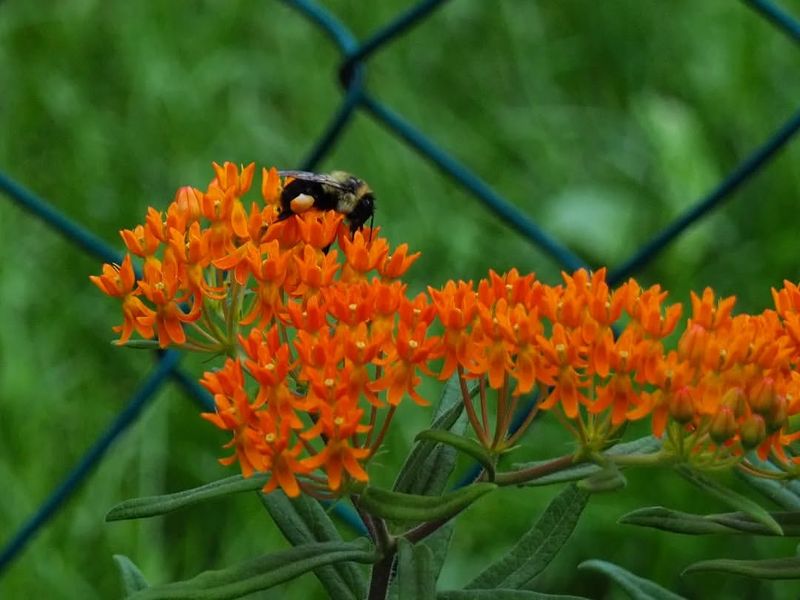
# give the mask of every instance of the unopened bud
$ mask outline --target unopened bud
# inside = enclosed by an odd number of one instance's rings
[[[744,415],[746,404],[746,397],[741,387],[735,387],[726,391],[722,398],[721,403],[723,407],[729,408],[732,412],[734,417],[738,419]]]
[[[779,430],[786,424],[788,419],[787,406],[787,401],[785,397],[780,396],[776,396],[771,409],[764,417],[766,422],[767,429],[770,434]]]
[[[774,388],[774,382],[771,378],[765,377],[755,385],[751,391],[749,401],[750,406],[753,411],[761,415],[766,415],[771,411],[777,398]]]
[[[745,449],[751,449],[756,447],[761,444],[766,437],[766,423],[761,415],[753,414],[740,426],[740,437],[742,445]]]
[[[737,425],[733,410],[729,406],[721,406],[712,420],[709,433],[711,437],[717,444],[721,444],[727,441],[736,433]]]
[[[671,395],[668,404],[671,417],[676,421],[682,424],[685,424],[693,420],[694,415],[694,406],[691,391],[688,387],[684,386]]]

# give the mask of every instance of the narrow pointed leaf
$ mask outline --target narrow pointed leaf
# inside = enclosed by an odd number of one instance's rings
[[[777,535],[773,529],[754,519],[746,513],[741,512],[701,515],[683,512],[661,507],[648,507],[635,510],[620,518],[620,523],[654,528],[672,532],[693,535],[724,534],[743,535],[764,535],[773,536]],[[771,516],[780,526],[785,536],[800,536],[800,512],[772,512]]]
[[[117,340],[111,340],[112,345],[124,348],[135,349],[157,350],[161,349],[157,340],[131,339],[123,344],[119,344]]]
[[[294,546],[316,542],[343,542],[335,525],[326,511],[316,499],[303,495],[291,500],[280,489],[268,494],[259,494],[263,503],[273,520],[278,526],[286,539]],[[361,570],[353,562],[341,562],[314,569],[314,574],[320,581],[330,597],[345,600],[360,600],[366,596],[367,582]]]
[[[760,579],[781,580],[791,580],[800,579],[800,556],[795,556],[778,559],[750,560],[742,560],[720,559],[703,561],[690,565],[683,573],[703,572],[714,571],[746,576]]]
[[[398,600],[434,600],[436,596],[436,579],[433,566],[433,556],[431,550],[424,544],[413,544],[403,538],[398,538],[397,576],[398,582]]]
[[[602,471],[604,467],[591,463],[581,463],[523,484],[527,486],[541,486],[556,483],[572,482],[582,480]],[[651,454],[660,450],[662,445],[661,441],[653,436],[646,436],[636,440],[616,445],[602,453],[607,456],[624,456],[634,454]],[[536,461],[534,462],[513,465],[515,469],[532,467],[550,461]]]
[[[495,484],[484,482],[467,486],[440,496],[427,496],[407,494],[385,490],[379,488],[367,487],[359,499],[360,506],[372,515],[386,519],[401,521],[429,521],[449,518],[463,510],[482,496],[496,488]]]
[[[729,506],[740,511],[744,512],[773,531],[777,535],[783,535],[782,529],[766,509],[752,500],[720,484],[685,466],[681,466],[676,469],[681,475],[700,489],[724,502]]]
[[[758,491],[781,507],[788,510],[800,510],[800,495],[792,489],[788,482],[783,482],[742,473],[739,474],[747,481],[749,485]]]
[[[571,534],[590,496],[587,492],[579,490],[575,485],[569,485],[556,497],[550,503],[531,529],[503,556],[493,563],[465,587],[469,589],[490,589],[494,588],[515,589],[522,588],[543,570],[556,555]]]
[[[493,589],[483,589],[479,590],[464,590],[442,591],[437,594],[437,600],[589,600],[583,597],[568,595],[564,595],[550,594],[527,590]]]
[[[596,559],[582,562],[578,568],[598,571],[608,576],[623,588],[633,600],[685,600],[683,597],[668,590],[649,580],[639,577],[612,563]]]
[[[432,563],[437,581],[444,565],[449,549],[455,527],[455,520],[452,520],[447,523],[428,536],[421,542],[431,550],[432,556]]]
[[[752,487],[784,509],[792,511],[800,510],[800,483],[795,480],[775,480],[753,475],[738,468],[735,472]],[[781,472],[779,468],[774,465],[769,461],[761,461],[753,452],[753,456],[749,456],[748,460],[753,463],[759,468],[777,473]]]
[[[457,453],[453,448],[442,445],[432,440],[421,440],[414,445],[399,473],[393,487],[394,491],[424,495],[438,495],[444,490],[448,479],[456,463]],[[466,419],[463,415],[464,407],[461,390],[457,375],[454,374],[446,383],[431,428],[462,434],[466,427]],[[477,382],[470,382],[469,390],[472,396],[477,392]]]
[[[114,555],[113,557],[121,576],[124,595],[126,598],[135,592],[148,588],[148,583],[139,569],[129,558],[123,555]]]
[[[374,550],[369,543],[362,539],[355,542],[330,542],[304,545],[256,558],[225,569],[204,572],[191,579],[148,588],[131,596],[129,600],[162,600],[166,599],[205,600],[223,600],[240,597],[254,592],[267,589],[323,566],[343,561],[353,561],[365,563],[371,563],[377,560]]]
[[[124,501],[111,509],[105,517],[106,521],[111,521],[151,517],[164,514],[211,499],[230,494],[256,490],[262,488],[266,482],[268,475],[263,473],[257,473],[248,478],[238,475],[226,478],[195,488],[165,495],[136,498]]]
[[[576,486],[582,490],[592,493],[601,493],[617,491],[626,487],[627,483],[626,479],[620,470],[612,464],[601,470],[594,473],[588,477],[579,481]]]
[[[437,429],[429,429],[421,432],[415,437],[415,441],[428,440],[444,444],[470,456],[483,466],[487,472],[491,481],[494,477],[495,469],[494,460],[485,447],[474,440],[456,434],[449,431]]]

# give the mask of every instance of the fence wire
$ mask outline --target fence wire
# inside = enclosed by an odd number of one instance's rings
[[[485,205],[488,210],[551,257],[564,269],[573,270],[586,265],[575,253],[544,230],[468,168],[369,92],[365,87],[364,73],[370,57],[418,24],[449,0],[422,0],[361,42],[329,12],[313,0],[281,0],[319,27],[333,42],[341,53],[339,79],[344,91],[343,99],[323,132],[298,167],[312,171],[333,149],[348,124],[358,111],[364,111]],[[175,351],[158,352],[156,365],[122,409],[29,519],[22,524],[0,552],[0,574],[21,553],[28,542],[60,509],[103,458],[117,438],[135,422],[142,410],[168,379],[173,379],[205,410],[213,410],[213,401],[205,390],[179,366],[179,354]],[[800,109],[745,158],[713,189],[665,227],[609,273],[609,284],[618,283],[645,265],[687,229],[717,207],[770,162],[800,129]],[[0,193],[38,218],[88,253],[105,262],[121,262],[121,254],[18,183],[0,173]],[[767,0],[741,0],[744,4],[796,42],[800,42],[800,23],[777,5]],[[363,525],[355,513],[336,505],[335,512],[356,531],[363,532]],[[532,402],[524,410],[531,410]]]

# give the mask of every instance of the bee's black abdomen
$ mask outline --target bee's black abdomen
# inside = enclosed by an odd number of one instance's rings
[[[286,218],[292,214],[291,207],[291,201],[298,196],[304,194],[315,198],[314,207],[320,210],[331,210],[336,208],[336,197],[327,192],[324,188],[324,184],[318,182],[299,179],[294,179],[284,187],[281,197],[282,211],[281,218]]]
[[[281,194],[281,211],[277,220],[283,220],[296,213],[292,209],[293,201],[301,195],[310,196],[313,200],[313,208],[324,211],[332,210],[344,215],[352,233],[363,228],[366,222],[374,217],[374,197],[371,190],[365,182],[345,172],[336,171],[327,175],[311,173],[303,171],[282,171],[278,173],[289,180]],[[308,205],[306,202],[301,210],[305,210]]]

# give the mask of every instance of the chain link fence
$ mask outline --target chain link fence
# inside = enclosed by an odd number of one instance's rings
[[[308,19],[333,41],[342,56],[338,75],[343,91],[341,103],[320,136],[298,168],[312,170],[333,151],[345,128],[359,111],[367,114],[463,188],[512,229],[538,247],[567,271],[586,266],[582,260],[564,244],[537,224],[452,155],[380,100],[365,86],[365,72],[372,57],[401,36],[413,34],[412,29],[438,9],[446,9],[447,0],[423,0],[360,42],[345,26],[314,0],[282,0],[302,18]],[[159,352],[157,364],[117,415],[37,510],[10,538],[0,552],[0,573],[20,554],[31,539],[58,511],[104,457],[116,439],[131,426],[162,385],[170,379],[174,380],[205,410],[213,410],[213,401],[192,375],[181,370],[177,351]],[[764,168],[800,130],[799,110],[748,155],[706,195],[699,199],[620,264],[610,269],[609,284],[617,284],[644,266],[694,224],[726,201],[734,198],[734,193],[755,174]],[[89,254],[105,262],[121,262],[122,255],[17,182],[0,172],[0,193],[60,233]],[[777,5],[766,0],[741,0],[745,5],[795,42],[800,42],[800,23]],[[338,510],[339,516],[359,531],[363,527],[356,516],[345,510]]]

